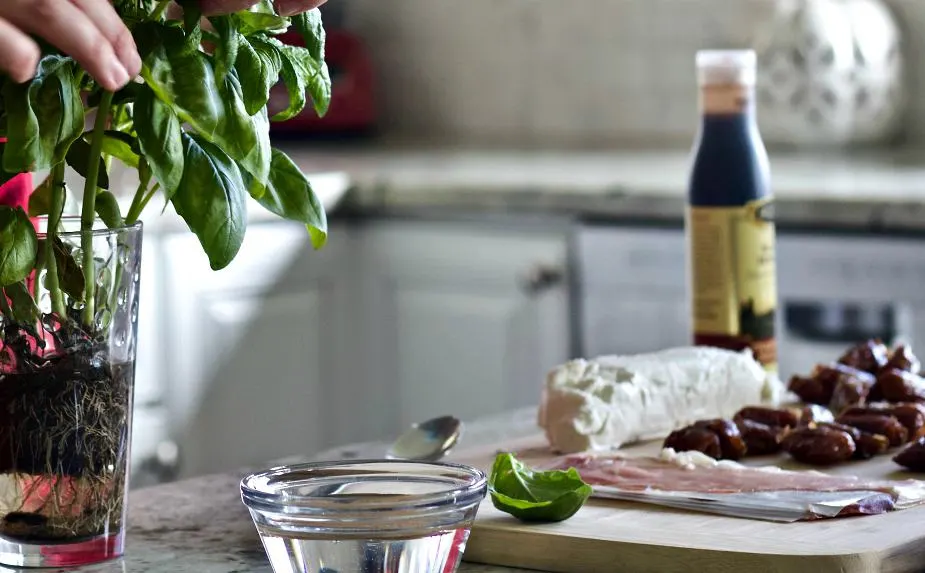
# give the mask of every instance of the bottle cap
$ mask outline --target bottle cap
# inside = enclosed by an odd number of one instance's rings
[[[699,50],[696,55],[696,62],[698,82],[701,87],[712,85],[739,85],[754,86],[756,79],[757,58],[754,50]]]

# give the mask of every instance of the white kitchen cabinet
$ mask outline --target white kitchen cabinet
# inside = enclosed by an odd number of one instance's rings
[[[176,437],[181,446],[181,475],[191,475],[242,466],[292,454],[311,453],[330,444],[328,422],[345,411],[338,385],[353,379],[349,350],[351,321],[345,319],[355,301],[351,293],[350,266],[351,235],[346,229],[332,228],[330,245],[320,251],[313,251],[303,225],[277,222],[250,226],[243,246],[232,265],[221,271],[213,273],[195,237],[183,233],[163,236],[162,327],[166,401]]]
[[[570,335],[566,232],[459,222],[381,222],[363,226],[361,259],[366,325],[366,380],[371,384],[367,394],[393,415],[383,431],[396,432],[415,421],[450,413],[466,419],[538,403],[546,371],[569,358]]]
[[[578,292],[581,327],[577,334],[582,353],[589,357],[612,354],[626,354],[656,351],[667,347],[688,345],[691,341],[689,307],[687,299],[685,241],[683,232],[675,229],[625,228],[587,226],[577,233],[575,253],[580,276]]]
[[[332,228],[329,244],[321,251],[312,250],[303,227],[280,222],[252,225],[239,255],[227,269],[213,273],[195,237],[185,233],[164,233],[158,238],[160,363],[165,406],[170,415],[171,435],[181,447],[181,476],[201,474],[319,450],[354,441],[387,439],[417,420],[448,413],[467,419],[538,403],[546,371],[569,358],[570,331],[566,231],[474,223],[396,221],[343,224]]]

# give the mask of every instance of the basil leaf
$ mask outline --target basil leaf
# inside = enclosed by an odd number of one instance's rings
[[[316,62],[320,62],[324,61],[326,35],[322,20],[320,9],[317,8],[304,12],[292,18],[292,24],[295,29],[302,37],[305,47],[311,56]]]
[[[117,12],[123,20],[136,21],[141,21],[150,15],[153,11],[156,4],[156,0],[114,0],[113,5]]]
[[[327,220],[323,206],[311,187],[310,183],[298,166],[283,152],[273,149],[269,183],[264,194],[256,200],[269,211],[283,218],[305,224],[312,231],[311,236],[313,246],[317,249],[323,247],[327,239]]]
[[[115,229],[123,226],[123,220],[118,202],[115,196],[110,191],[103,191],[97,194],[95,204],[96,212],[109,229]]]
[[[79,174],[86,178],[91,155],[91,145],[83,139],[77,139],[71,145],[66,157],[68,164]],[[98,158],[99,166],[97,186],[102,189],[109,189],[109,180],[106,165],[102,158]]]
[[[592,487],[584,482],[574,467],[566,471],[560,470],[540,471],[529,468],[509,453],[497,455],[488,482],[489,492],[494,506],[499,510],[510,514],[523,521],[539,521],[550,522],[563,521],[574,515],[591,495]]]
[[[215,29],[218,33],[219,41],[215,47],[213,58],[215,69],[215,75],[219,81],[223,80],[228,72],[234,67],[238,52],[240,34],[229,16],[217,16],[209,19]]]
[[[114,93],[112,103],[113,106],[129,103],[133,102],[144,86],[134,82],[130,82],[120,90]],[[88,107],[97,107],[101,101],[103,90],[95,90],[87,97]]]
[[[38,318],[40,312],[26,286],[23,282],[17,282],[4,287],[3,291],[9,298],[12,302],[11,308],[13,314],[12,318],[18,322],[25,324],[29,324],[34,323]]]
[[[125,132],[115,131],[106,131],[102,139],[102,152],[117,158],[129,167],[137,168],[139,164],[139,156],[140,150],[138,142],[135,138]]]
[[[315,60],[308,49],[284,44],[275,38],[265,37],[260,37],[258,41],[262,42],[279,54],[282,63],[281,72],[282,78],[288,92],[290,101],[287,109],[275,115],[272,121],[285,121],[299,114],[304,109],[306,102],[306,89],[311,95],[316,113],[321,117],[327,112],[331,97],[331,83],[328,68],[325,62]]]
[[[290,24],[288,19],[272,13],[245,11],[236,13],[232,16],[236,27],[240,34],[247,36],[253,35],[259,33],[267,33],[274,34],[283,32],[287,30]]]
[[[270,97],[270,91],[278,82],[282,64],[281,56],[277,50],[263,42],[245,37],[239,37],[239,46],[237,58],[235,65],[239,78],[247,78],[242,84],[245,108],[249,114],[253,115],[266,107]]]
[[[273,0],[259,0],[250,8],[250,12],[275,15],[276,14],[274,5],[273,4]]]
[[[283,49],[285,63],[287,58],[291,65],[291,71],[299,75],[300,79],[297,83],[305,88],[311,96],[314,108],[318,116],[322,117],[326,114],[330,104],[331,94],[331,82],[326,62],[318,62],[312,57],[307,49],[295,46],[286,45]],[[283,69],[283,78],[285,82],[287,69],[284,63]],[[303,93],[301,97],[304,106],[305,97]],[[288,119],[284,114],[277,114]],[[290,98],[293,93],[290,89]]]
[[[166,197],[171,197],[180,185],[184,169],[184,154],[180,121],[170,108],[158,99],[151,90],[143,90],[135,104],[135,129],[138,136],[138,143],[155,176],[160,183]]]
[[[20,173],[14,173],[8,172],[4,170],[0,167],[0,185],[2,185],[6,183],[18,175]],[[0,166],[2,165],[2,159],[6,145],[5,142],[0,141]]]
[[[237,165],[218,147],[200,136],[183,133],[184,169],[181,185],[171,200],[177,212],[196,235],[209,259],[211,268],[217,270],[226,267],[238,253],[244,238],[247,220],[246,205],[247,191]]]
[[[273,116],[273,121],[286,121],[301,113],[306,104],[305,92],[306,88],[304,77],[299,71],[289,57],[283,56],[282,60],[281,75],[289,96],[289,104],[287,108]]]
[[[53,249],[58,275],[59,285],[64,292],[74,300],[84,300],[84,274],[74,257],[71,248],[62,241],[59,237],[55,237]],[[45,266],[45,239],[41,239],[39,245],[36,266]]]
[[[200,51],[187,49],[185,36],[181,30],[161,24],[149,22],[136,27],[136,37],[141,53],[146,54],[143,60],[142,77],[157,97],[170,106],[181,120],[191,125],[194,129],[211,138],[223,117],[223,106],[216,85],[214,73],[206,55]],[[139,115],[136,110],[136,121]]]
[[[28,205],[30,217],[37,217],[50,214],[51,202],[51,195],[53,183],[52,178],[49,176],[30,194]]]
[[[7,286],[27,278],[34,266],[37,253],[37,238],[35,230],[26,213],[20,208],[14,208],[6,206],[0,206],[0,286]]]
[[[21,84],[8,82],[4,85],[2,95],[8,123],[8,140],[3,159],[3,169],[8,172],[23,172],[47,169],[63,160],[68,148],[81,135],[84,125],[84,110],[76,80],[74,62],[68,58],[57,56],[47,56],[40,61],[36,75],[31,81]]]
[[[243,168],[254,177],[257,187],[254,191],[261,193],[268,180],[271,160],[270,129],[267,113],[264,109],[252,116],[245,109],[241,86],[236,71],[232,70],[225,78],[221,88],[222,99],[226,107],[225,119],[216,131],[213,141]]]
[[[182,7],[183,13],[183,23],[186,34],[186,45],[188,50],[197,52],[202,40],[202,32],[201,25],[202,13],[199,0],[174,0]]]

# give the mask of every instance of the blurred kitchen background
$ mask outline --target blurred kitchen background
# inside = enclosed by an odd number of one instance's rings
[[[328,118],[290,123],[273,136],[313,178],[329,210],[329,246],[315,253],[298,224],[255,219],[240,255],[229,269],[214,274],[178,219],[153,213],[146,225],[135,444],[135,486],[316,452],[349,442],[387,439],[414,422],[449,412],[467,420],[536,404],[546,370],[572,357],[650,351],[690,342],[682,219],[690,149],[698,123],[694,55],[700,48],[755,48],[759,55],[759,118],[771,156],[773,188],[777,198],[781,376],[808,369],[862,337],[925,342],[925,1],[909,0],[331,0],[325,9],[335,99]]]

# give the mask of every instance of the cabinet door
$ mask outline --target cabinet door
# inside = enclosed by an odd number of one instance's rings
[[[651,352],[674,346],[683,346],[691,344],[690,315],[687,294],[685,240],[683,231],[676,229],[661,229],[586,227],[580,230],[576,242],[577,259],[581,268],[580,289],[580,352],[589,358],[604,355]]]
[[[570,336],[566,271],[566,233],[508,230],[458,223],[397,223],[376,225],[364,230],[364,294],[371,331],[368,337],[367,376],[373,383],[369,394],[396,414],[391,425],[382,430],[394,432],[412,423],[432,416],[452,414],[466,419],[538,403],[545,373],[568,358]]]
[[[284,223],[251,225],[239,255],[227,269],[213,273],[195,238],[185,234],[166,238],[164,252],[167,275],[164,294],[167,310],[163,332],[167,347],[168,398],[175,428],[180,428],[182,475],[187,476],[263,462],[281,456],[312,452],[332,444],[327,424],[331,416],[329,382],[350,379],[348,360],[339,360],[349,336],[341,312],[351,307],[350,280],[342,262],[349,261],[350,236],[333,228],[339,239],[318,253],[312,249],[303,226]]]

